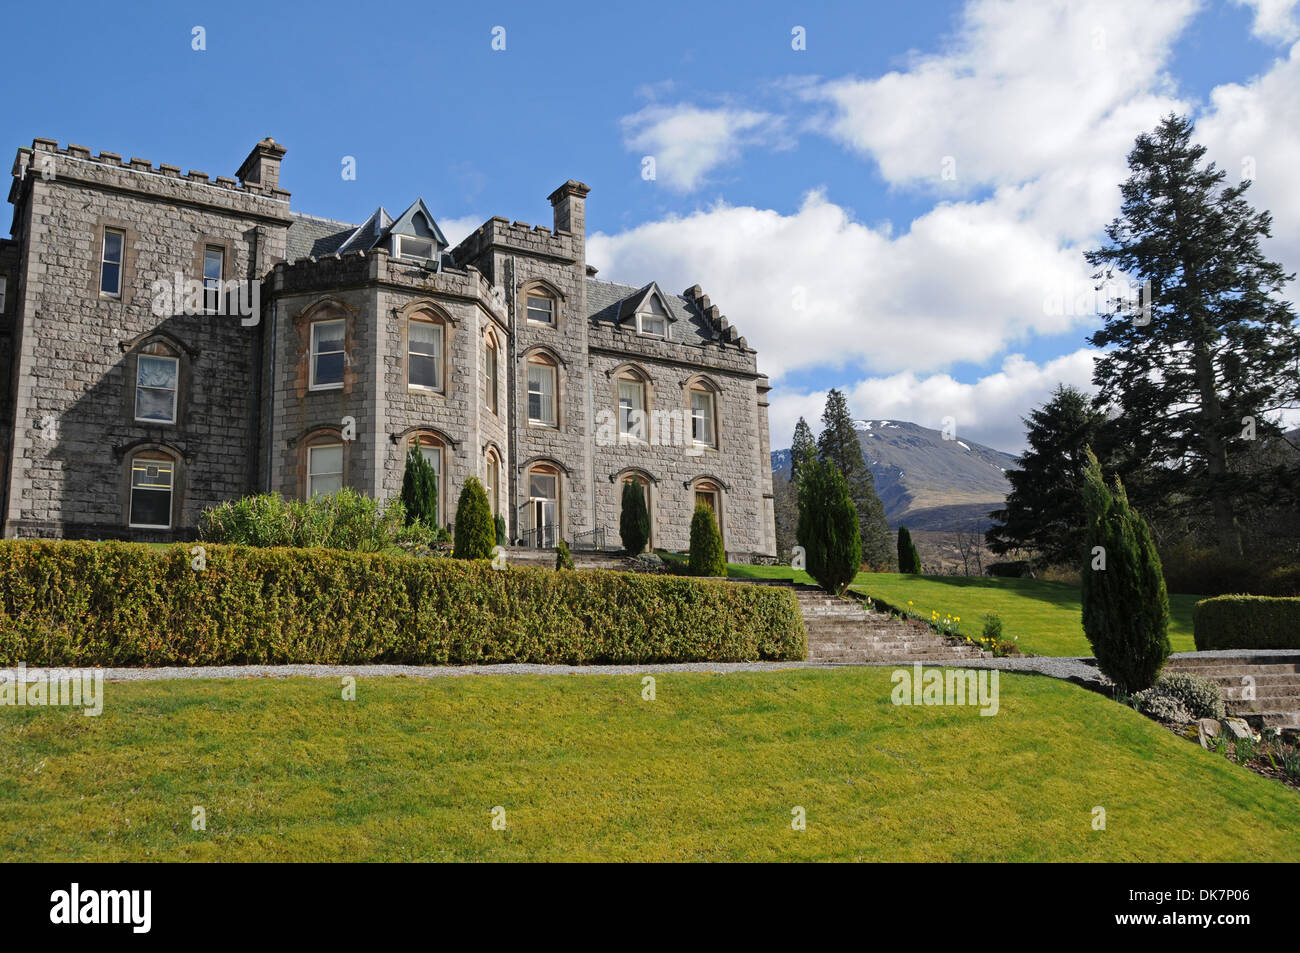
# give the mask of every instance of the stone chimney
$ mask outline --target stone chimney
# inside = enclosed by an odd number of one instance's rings
[[[569,180],[554,191],[548,198],[554,210],[553,221],[555,233],[567,232],[572,235],[575,252],[581,265],[585,267],[585,199],[591,190],[583,183],[573,180]]]
[[[279,176],[280,162],[287,150],[268,136],[255,145],[237,172],[237,176],[243,185],[260,187],[262,191],[269,192],[279,189]]]

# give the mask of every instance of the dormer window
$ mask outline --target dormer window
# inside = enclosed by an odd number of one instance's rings
[[[405,235],[398,235],[394,237],[396,242],[395,253],[396,257],[403,259],[424,261],[431,260],[435,257],[435,243],[430,239]]]
[[[638,334],[657,337],[666,337],[667,329],[668,315],[658,297],[653,295],[647,300],[645,309],[637,313],[637,328]]]

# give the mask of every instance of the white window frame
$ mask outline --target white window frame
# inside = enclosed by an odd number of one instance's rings
[[[307,449],[307,465],[305,495],[306,499],[310,500],[316,495],[313,491],[313,481],[316,477],[333,476],[338,475],[341,490],[344,485],[344,477],[346,466],[344,445],[341,441],[337,443],[321,443],[310,445]],[[339,449],[340,469],[336,471],[326,471],[316,472],[313,468],[313,460],[316,450]]]
[[[128,527],[147,529],[170,529],[172,525],[175,500],[176,461],[173,457],[160,455],[155,457],[142,453],[131,458],[131,470],[128,506]],[[167,524],[136,523],[134,517],[134,507],[136,487],[135,482],[135,474],[137,463],[165,465],[170,468],[170,480],[167,492]],[[154,489],[145,492],[160,492]]]
[[[718,447],[716,394],[712,391],[701,387],[696,387],[689,390],[688,404],[691,420],[691,432],[692,442],[695,446],[714,448]],[[695,405],[695,397],[698,393],[708,398],[708,416],[697,415]],[[697,418],[707,420],[710,440],[701,440],[696,435],[696,425]]]
[[[528,405],[527,412],[529,425],[553,427],[558,427],[558,386],[559,380],[558,367],[553,364],[531,359],[527,364],[527,385]],[[532,408],[532,396],[535,392],[532,387],[532,372],[533,368],[538,368],[550,374],[552,383],[549,419],[533,417],[531,412]],[[543,394],[542,390],[538,390],[539,399]]]
[[[494,415],[499,415],[499,400],[498,396],[499,380],[498,349],[494,337],[490,336],[485,339],[485,382],[487,406]]]
[[[221,312],[220,297],[222,291],[225,273],[226,259],[226,251],[225,246],[205,244],[203,258],[203,303],[206,312],[212,314]],[[219,270],[216,279],[208,277],[207,270],[209,255],[214,252],[218,255]]]
[[[643,381],[630,377],[620,377],[616,383],[618,431],[621,440],[642,441],[647,440],[647,388]],[[640,396],[636,406],[631,407],[625,421],[623,402],[623,385],[634,387]],[[640,412],[640,425],[632,430],[631,413]]]
[[[175,424],[177,415],[180,363],[179,358],[166,355],[139,353],[136,358],[137,380],[135,387],[135,421],[150,424]],[[146,359],[173,362],[175,376],[172,391],[172,400],[170,417],[164,420],[139,416],[139,393],[141,388],[140,379],[140,363]],[[148,390],[160,390],[163,388],[147,387]]]
[[[408,389],[430,392],[443,392],[444,382],[445,329],[442,322],[424,319],[413,319],[408,322],[407,343],[407,383]],[[423,358],[433,358],[435,374],[435,382],[432,386],[413,383],[411,377],[412,340],[410,330],[419,325],[428,326],[435,329],[436,351],[433,355],[420,353],[416,356]]]
[[[530,291],[525,293],[525,314],[527,323],[540,326],[553,327],[557,325],[556,313],[558,309],[558,300],[552,295],[543,291]],[[542,311],[543,309],[534,309],[530,303],[530,299],[544,300],[550,303],[549,320],[537,320],[532,315],[533,310]]]
[[[318,384],[316,380],[317,358],[323,355],[339,353],[344,355],[343,377],[346,378],[346,318],[321,320],[312,322],[310,329],[309,350],[309,390],[318,391],[342,389],[344,385],[343,378],[337,382]],[[330,351],[322,352],[317,350],[317,334],[321,328],[335,324],[342,325],[344,330],[343,349],[339,351]]]
[[[485,457],[485,478],[491,510],[494,518],[499,514],[500,470],[500,462],[494,453],[488,453]]]
[[[437,246],[435,240],[418,236],[396,235],[395,257],[403,260],[434,261],[437,254]],[[408,242],[413,244],[417,242],[427,246],[430,252],[428,255],[407,253],[404,248]]]
[[[0,315],[4,314],[7,306],[7,276],[0,275]]]
[[[126,236],[125,230],[117,228],[105,228],[101,240],[101,248],[99,294],[104,297],[115,298],[122,298]],[[104,270],[106,265],[115,265],[117,269],[117,285],[115,291],[104,291]],[[118,261],[110,261],[107,257],[107,238],[111,235],[118,235],[121,240]]]

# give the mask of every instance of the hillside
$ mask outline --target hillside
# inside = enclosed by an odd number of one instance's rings
[[[891,528],[903,521],[910,529],[946,531],[969,528],[974,521],[985,527],[988,512],[1003,505],[1008,488],[1005,471],[1016,467],[1017,457],[965,439],[945,440],[940,431],[903,421],[881,420],[858,420],[854,422],[865,457],[871,469]],[[787,449],[772,452],[773,474],[788,479],[791,452]]]

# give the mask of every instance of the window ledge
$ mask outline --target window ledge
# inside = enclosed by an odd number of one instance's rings
[[[344,385],[341,383],[336,384],[316,385],[309,385],[309,391],[314,392],[342,390]]]

